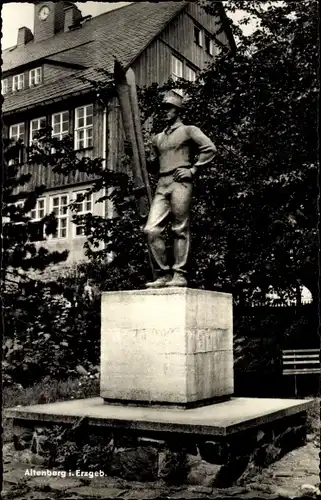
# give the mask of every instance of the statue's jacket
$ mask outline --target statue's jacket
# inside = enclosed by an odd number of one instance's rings
[[[153,137],[150,158],[151,163],[159,162],[159,173],[162,175],[172,173],[177,167],[191,167],[191,153],[196,150],[198,154],[198,160],[194,163],[194,167],[198,168],[211,162],[216,151],[216,147],[213,143],[198,127],[190,125],[184,125],[181,121],[177,121],[175,124]]]

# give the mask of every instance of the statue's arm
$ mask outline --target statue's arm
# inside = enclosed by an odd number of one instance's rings
[[[197,170],[212,161],[214,157],[217,150],[211,139],[204,134],[198,127],[194,126],[189,127],[190,138],[193,143],[197,146],[199,155],[197,160],[191,169],[193,175],[196,174]]]

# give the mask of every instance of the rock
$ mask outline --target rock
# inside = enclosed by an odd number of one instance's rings
[[[13,458],[13,462],[17,462],[30,465],[31,464],[33,463],[33,456],[34,454],[29,450],[24,450],[15,452]]]
[[[282,453],[282,452],[281,448],[278,447],[273,444],[269,444],[266,449],[265,465],[268,465],[274,462],[279,459]]]
[[[33,434],[33,429],[21,426],[15,425],[14,424],[12,430],[13,434],[13,438],[14,448],[18,451],[23,450],[27,448],[30,448],[32,443],[34,432]]]
[[[3,445],[3,451],[2,449],[3,455],[3,461],[5,464],[11,462],[13,457],[15,453],[15,447],[12,441]]]
[[[16,485],[20,484],[28,479],[28,475],[27,477],[25,473],[26,472],[26,468],[19,468],[13,467],[8,470],[9,471],[4,471],[3,477],[3,481],[6,483]]]
[[[243,475],[247,474],[247,470],[249,466],[251,457],[250,455],[245,455],[243,456],[235,456],[229,460],[226,464],[221,467],[218,473],[214,484],[218,487],[228,487],[234,485],[237,480]]]
[[[158,463],[157,465],[158,454],[156,448],[145,446],[131,449],[121,449],[115,450],[111,467],[111,474],[121,477],[127,480],[148,481],[152,481],[157,479],[157,475]]]
[[[150,438],[148,437],[138,437],[137,440],[138,443],[143,446],[152,446],[157,448],[162,449],[165,447],[165,441],[163,440]]]
[[[169,492],[163,489],[161,491],[153,489],[146,488],[144,489],[137,490],[135,489],[128,491],[123,495],[122,494],[122,499],[127,500],[148,500],[159,499],[160,497],[165,498],[170,498],[169,496]]]
[[[158,477],[164,480],[168,484],[183,484],[187,477],[188,473],[190,469],[186,453],[184,451],[178,452],[167,450],[164,452],[160,452],[158,456]]]
[[[249,487],[241,486],[236,486],[228,488],[225,490],[226,496],[235,496],[241,498],[243,498],[243,495],[248,493],[250,492],[250,488]],[[224,491],[220,490],[220,494],[222,492],[224,495]]]
[[[285,452],[292,450],[292,449],[304,444],[306,437],[306,429],[305,425],[296,425],[298,426],[290,427],[280,434],[276,438],[274,442],[275,446],[281,448]]]
[[[81,365],[77,365],[76,367],[76,371],[81,375],[83,375],[87,376],[88,374],[87,370]]]
[[[41,456],[36,454],[32,454],[31,457],[31,464],[36,465],[43,465],[45,462],[45,458]]]
[[[51,489],[49,485],[49,478],[45,476],[41,476],[39,477],[30,477],[28,481],[28,485],[32,490],[33,491],[37,490],[45,492],[49,492]]]
[[[310,484],[303,484],[300,489],[303,495],[314,497],[312,496],[317,496],[318,492],[318,488],[317,487]]]
[[[18,485],[20,486],[15,485],[11,485],[8,487],[3,487],[2,491],[1,492],[1,496],[2,498],[7,500],[12,499],[16,499],[19,495],[25,500],[30,498],[30,492],[31,494],[29,487],[26,485]]]
[[[255,464],[261,467],[264,467],[272,463],[277,460],[281,456],[282,452],[281,448],[278,447],[273,444],[264,444],[264,445],[257,449],[254,454],[253,456],[253,460]]]
[[[71,489],[66,491],[66,498],[69,493],[70,497],[73,494],[87,499],[98,498],[106,499],[113,498],[119,498],[119,497],[123,498],[126,490],[122,489],[102,487],[103,488],[95,488],[88,486],[84,486],[80,487]]]
[[[194,500],[207,499],[222,498],[222,495],[221,495],[217,497],[212,493],[208,494],[202,493],[196,491],[192,491],[188,486],[187,488],[180,492],[170,493],[168,497],[168,498],[178,500]],[[160,497],[159,500],[161,500]]]
[[[257,432],[256,438],[257,442],[261,441],[265,436],[265,432],[263,430],[259,429]]]
[[[192,485],[198,485],[208,487],[212,487],[215,483],[218,475],[222,466],[215,464],[211,464],[202,459],[200,455],[193,457],[189,455],[188,458],[188,463],[189,471],[186,479],[186,483]]]
[[[55,477],[41,476],[39,477],[34,477],[30,478],[28,484],[36,489],[48,491],[63,491],[67,490],[71,488],[81,487],[81,481],[70,477]]]
[[[125,489],[128,487],[128,483],[123,479],[116,477],[105,476],[103,477],[93,477],[95,478],[89,480],[91,486],[95,488],[104,487],[112,488]]]
[[[275,497],[290,498],[297,496],[295,490],[294,490],[287,488],[278,487],[273,490]]]
[[[200,493],[198,494],[211,494],[212,491],[212,487],[208,487],[200,485],[194,485],[188,487],[188,491]]]

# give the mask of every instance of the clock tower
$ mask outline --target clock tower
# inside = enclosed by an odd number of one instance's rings
[[[64,10],[74,3],[72,2],[64,2],[40,1],[35,4],[34,15],[34,42],[36,43],[47,39],[64,30],[64,20],[65,14]]]

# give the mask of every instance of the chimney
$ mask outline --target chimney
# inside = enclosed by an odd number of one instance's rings
[[[82,19],[82,15],[81,11],[74,5],[72,4],[67,6],[64,10],[64,16],[65,14],[64,21],[64,31],[67,32],[74,26],[80,25],[80,20]]]
[[[29,28],[25,27],[21,27],[18,31],[17,46],[20,46],[28,44],[28,43],[34,39],[33,34]]]

